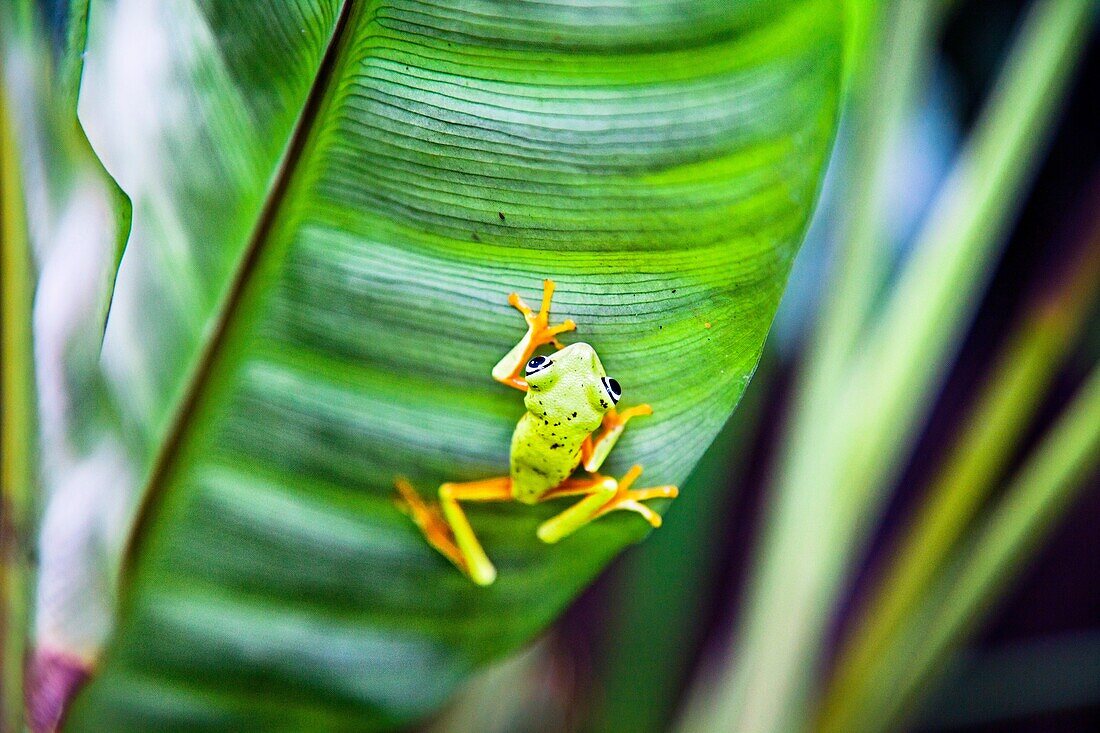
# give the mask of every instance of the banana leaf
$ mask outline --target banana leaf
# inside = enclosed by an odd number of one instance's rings
[[[605,469],[614,476],[640,462],[644,485],[682,482],[731,413],[751,377],[814,202],[835,129],[843,30],[838,4],[829,0],[557,3],[300,0],[292,3],[242,3],[231,0],[91,0],[79,112],[88,139],[133,205],[133,227],[117,277],[99,367],[119,420],[117,492],[128,508],[123,550],[108,561],[119,580],[114,632],[67,716],[66,730],[367,730],[404,724],[431,712],[474,669],[532,639],[625,546],[644,537],[649,525],[626,511],[609,515],[553,547],[538,542],[534,528],[563,504],[471,506],[470,520],[500,572],[496,584],[478,589],[429,547],[394,503],[393,480],[400,473],[428,495],[441,481],[483,478],[507,471],[510,430],[524,410],[518,393],[490,380],[490,368],[523,334],[523,322],[505,299],[510,290],[536,301],[543,277],[557,281],[553,318],[576,320],[574,339],[590,342],[624,390],[623,405],[650,402],[656,414],[631,423]]]

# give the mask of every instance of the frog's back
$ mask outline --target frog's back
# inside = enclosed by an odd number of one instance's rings
[[[564,423],[557,423],[526,412],[518,423],[512,437],[510,474],[512,481],[512,495],[519,502],[534,504],[548,491],[558,486],[571,475],[580,463],[580,447],[589,432]]]

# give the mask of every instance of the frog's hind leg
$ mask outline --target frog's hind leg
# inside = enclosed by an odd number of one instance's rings
[[[559,349],[564,346],[557,339],[558,334],[576,329],[575,322],[569,319],[556,326],[551,326],[549,322],[549,312],[555,285],[554,280],[546,279],[543,283],[543,296],[539,312],[534,312],[515,292],[509,295],[509,303],[523,315],[528,327],[527,333],[497,364],[492,371],[492,375],[495,380],[525,391],[527,387],[526,380],[519,376],[527,362],[541,345],[552,344]]]
[[[460,483],[444,483],[439,487],[440,508],[432,506],[422,500],[419,495],[406,480],[398,479],[396,485],[405,508],[420,528],[429,544],[450,560],[461,571],[479,585],[489,585],[495,580],[496,570],[487,557],[458,501],[511,501],[511,478],[505,477]]]
[[[618,510],[634,511],[642,516],[655,528],[661,525],[661,516],[640,502],[656,498],[676,498],[679,488],[669,485],[634,490],[630,488],[642,472],[641,466],[635,465],[619,481],[601,476],[567,481],[560,487],[548,493],[544,498],[548,499],[569,495],[586,494],[584,499],[543,523],[537,531],[539,538],[548,543],[554,543],[573,533],[585,525],[611,511]]]
[[[465,563],[465,571],[474,582],[482,586],[490,585],[496,579],[496,570],[486,555],[458,501],[508,501],[512,499],[510,477],[505,476],[496,478],[462,483],[443,483],[439,489],[439,497],[444,516],[450,526],[459,551]]]
[[[396,502],[399,508],[411,517],[415,524],[419,527],[428,543],[453,563],[459,570],[468,575],[467,564],[454,540],[454,534],[437,507],[429,504],[422,499],[419,494],[405,478],[399,478],[394,481],[400,497]]]

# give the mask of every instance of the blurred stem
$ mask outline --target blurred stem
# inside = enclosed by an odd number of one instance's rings
[[[868,53],[853,103],[851,123],[856,132],[852,145],[847,188],[843,199],[859,204],[845,207],[840,212],[842,219],[837,236],[839,250],[831,285],[832,297],[826,299],[812,343],[801,395],[801,403],[819,403],[820,387],[834,384],[843,372],[844,365],[865,324],[870,308],[890,266],[890,248],[882,244],[887,237],[886,200],[894,172],[894,154],[914,104],[916,90],[921,86],[928,70],[936,13],[932,3],[922,1],[893,4],[878,20],[876,53]]]
[[[862,60],[866,58],[872,45],[878,41],[877,35],[881,24],[883,12],[887,4],[884,0],[844,0],[845,41],[844,60],[844,89],[847,95],[852,85],[866,84],[866,76],[871,70]]]
[[[88,27],[88,17],[90,0],[69,0],[65,11],[67,15],[65,26],[66,33],[59,66],[58,83],[58,95],[62,101],[62,107],[75,119],[76,115],[80,83],[82,78]]]
[[[842,378],[847,360],[887,271],[889,250],[881,244],[885,236],[885,198],[894,150],[928,65],[937,15],[932,2],[893,3],[872,20],[872,39],[855,75],[850,126],[855,132],[851,147],[847,190],[841,199],[858,205],[840,207],[843,218],[837,239],[840,249],[822,312],[796,394],[791,426],[786,441],[784,466],[796,463],[796,457],[814,452],[823,421],[829,418],[835,386]],[[811,482],[791,481],[788,473],[771,509],[756,572],[749,590],[750,609],[740,633],[744,656],[755,663],[743,665],[715,688],[714,700],[699,699],[689,708],[684,730],[713,730],[716,723],[735,719],[745,709],[752,677],[764,681],[756,660],[767,660],[775,643],[770,602],[787,603],[781,596],[767,592],[787,584],[775,577],[787,573],[784,563],[796,555],[804,529],[803,522],[790,517],[800,515],[817,522],[823,509],[814,509],[823,493]],[[774,688],[756,702],[772,709],[759,713],[766,717],[778,716],[786,696]],[[790,674],[776,669],[772,682],[782,675],[792,682]]]
[[[97,360],[105,330],[116,279],[132,226],[133,206],[128,196],[108,172],[92,146],[78,117],[79,92],[83,74],[88,31],[90,0],[69,0],[66,10],[65,38],[60,57],[58,73],[54,75],[56,88],[52,90],[65,130],[65,143],[73,148],[69,153],[73,159],[85,163],[111,198],[115,218],[114,249],[110,266],[104,270],[101,286],[103,295],[97,304],[100,330],[96,335],[95,348],[88,351],[88,359]]]
[[[716,549],[722,549],[732,497],[731,488],[737,487],[770,387],[774,355],[767,351],[740,405],[695,469],[669,513],[661,531],[654,533],[625,556],[604,643],[606,653],[600,696],[588,730],[615,732],[655,733],[667,730],[677,700],[705,630],[698,621],[714,598]]]
[[[893,635],[917,605],[958,540],[998,481],[1056,372],[1056,368],[1079,335],[1100,280],[1100,228],[1098,224],[1068,269],[1069,276],[1055,292],[1036,303],[1010,338],[997,361],[997,368],[990,374],[963,433],[938,474],[893,556],[899,559],[886,571],[860,618],[860,624],[841,653],[826,696],[820,726],[823,731],[848,731],[867,687],[878,682],[870,676],[876,659],[881,658]]]
[[[880,729],[889,729],[927,684],[931,675],[941,668],[948,654],[979,624],[1053,524],[1071,505],[1078,491],[1089,484],[1087,480],[1100,466],[1100,365],[1096,366],[1072,403],[1015,478],[989,518],[954,555],[952,568],[924,598],[921,609],[909,616],[901,638],[909,640],[903,651],[880,660],[881,697],[872,709]],[[867,717],[860,715],[861,727]]]
[[[0,641],[3,651],[2,692],[0,696],[0,730],[6,733],[22,730],[22,680],[25,643],[28,624],[28,568],[26,548],[32,474],[33,414],[31,323],[32,277],[14,135],[7,112],[7,94],[4,79],[0,75],[0,563]]]

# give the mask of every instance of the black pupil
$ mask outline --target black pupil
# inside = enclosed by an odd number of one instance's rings
[[[612,394],[617,396],[617,395],[621,394],[620,386],[616,379],[612,378],[608,378],[608,384],[609,388]]]
[[[529,361],[528,368],[535,368],[541,365],[545,361],[545,357],[537,356]]]

